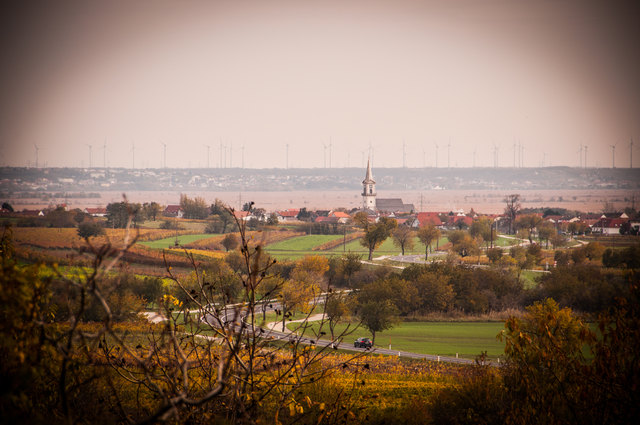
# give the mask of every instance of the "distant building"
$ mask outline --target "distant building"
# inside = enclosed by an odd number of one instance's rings
[[[171,217],[182,218],[184,214],[184,212],[180,205],[167,205],[163,213],[163,215],[167,217]]]
[[[104,217],[108,214],[106,208],[102,207],[92,208],[88,207],[83,210],[83,212],[90,215],[94,217]]]
[[[363,196],[363,210],[381,213],[406,213],[413,212],[415,208],[413,204],[404,204],[400,198],[377,199],[376,187],[376,183],[372,176],[370,160],[368,160],[365,179],[362,181],[363,187],[362,198]]]
[[[376,195],[377,197],[375,186],[376,182],[373,180],[370,162],[369,158],[367,165],[366,176],[362,183],[363,185],[363,190],[362,194],[363,200],[363,210],[367,210],[376,211]]]

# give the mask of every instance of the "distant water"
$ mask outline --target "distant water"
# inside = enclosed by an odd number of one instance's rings
[[[606,203],[620,209],[633,205],[637,208],[640,201],[640,191],[602,189],[598,190],[434,190],[418,191],[378,191],[378,198],[400,198],[406,203],[414,204],[416,211],[436,211],[445,212],[457,210],[468,212],[472,209],[480,213],[501,213],[504,209],[504,196],[514,193],[520,194],[522,207],[558,207],[587,212],[601,212]],[[269,211],[281,210],[286,208],[329,209],[340,207],[349,209],[361,206],[362,200],[359,189],[352,191],[303,191],[255,192],[171,191],[135,191],[126,193],[128,201],[140,203],[154,201],[164,205],[179,203],[180,193],[185,193],[190,197],[199,196],[204,198],[207,203],[213,203],[216,198],[237,209],[246,201],[253,201],[256,205]],[[54,204],[66,202],[70,208],[79,208],[105,206],[111,202],[118,202],[122,200],[122,192],[101,192],[101,198],[63,198],[45,201],[38,199],[9,199],[16,210],[39,208],[46,207],[50,202]]]

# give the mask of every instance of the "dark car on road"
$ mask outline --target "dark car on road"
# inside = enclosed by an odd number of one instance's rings
[[[359,348],[372,348],[373,343],[370,339],[365,337],[362,337],[357,339],[354,343],[354,347]]]

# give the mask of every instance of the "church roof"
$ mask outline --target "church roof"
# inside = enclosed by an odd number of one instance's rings
[[[371,168],[370,164],[370,160],[369,158],[367,165],[367,169],[366,176],[362,183],[365,184],[375,184],[375,181],[373,180]]]
[[[379,211],[384,212],[411,212],[414,208],[413,204],[404,204],[401,198],[377,198],[376,201],[376,207]]]

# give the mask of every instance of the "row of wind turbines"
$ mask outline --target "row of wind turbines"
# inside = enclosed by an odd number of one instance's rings
[[[219,142],[219,157],[218,168],[233,168],[233,152],[239,150],[241,154],[241,168],[244,168],[244,144],[234,150],[233,144],[226,144]],[[513,168],[524,168],[525,146],[520,143],[513,143]],[[322,142],[323,156],[323,168],[332,168],[333,144],[331,137],[328,144]],[[438,143],[434,143],[435,153],[435,168],[439,168],[439,151],[442,147],[447,149],[447,168],[451,167],[451,141],[442,146]],[[587,168],[588,145],[579,144],[579,168]],[[369,143],[368,149],[361,151],[363,167],[365,163],[365,156],[373,161],[376,148],[383,146]],[[493,168],[499,168],[500,145],[492,144]],[[89,168],[94,168],[93,153],[94,144],[84,144],[88,149]],[[167,144],[161,141],[162,151],[162,168],[167,168]],[[101,145],[102,155],[102,167],[107,168],[107,145],[106,141]],[[633,160],[634,142],[632,137],[629,143],[629,168],[633,168]],[[612,160],[611,167],[616,169],[615,154],[619,142],[609,146],[612,154]],[[206,168],[210,168],[211,149],[213,145],[203,145],[206,150]],[[407,145],[403,140],[402,145],[402,167],[406,169]],[[35,155],[35,167],[40,168],[40,147],[34,143]],[[132,142],[130,151],[131,155],[131,168],[135,168],[135,159],[136,145]],[[287,142],[285,146],[285,168],[289,169],[289,160],[290,146]],[[422,148],[422,165],[426,168],[426,149]],[[473,149],[473,167],[476,167],[477,150]],[[542,156],[541,167],[546,166],[546,151]],[[346,165],[350,166],[350,155],[348,151]]]

